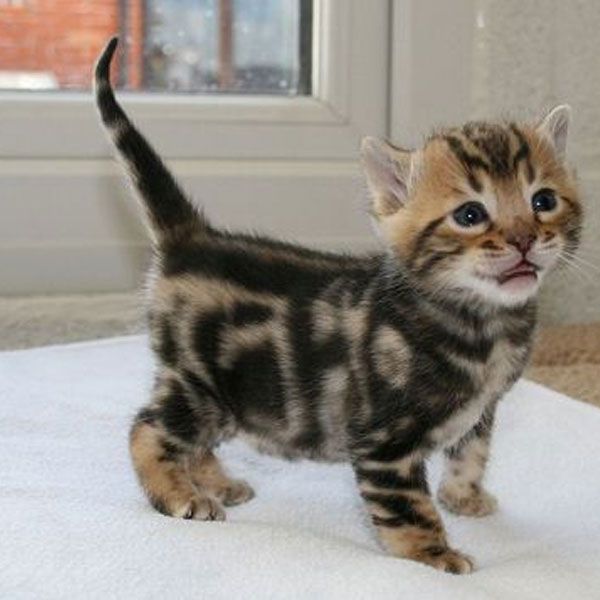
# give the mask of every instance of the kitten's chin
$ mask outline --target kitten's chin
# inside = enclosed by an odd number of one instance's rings
[[[528,274],[517,275],[506,280],[488,279],[480,279],[480,285],[477,286],[477,291],[483,296],[486,301],[497,305],[508,306],[516,306],[524,304],[536,295],[540,287],[541,273],[526,273]]]
[[[526,303],[537,294],[543,276],[543,272],[519,274],[504,280],[500,280],[493,278],[484,278],[474,275],[466,276],[460,283],[460,288],[465,294],[478,299],[482,302],[489,305],[515,307]]]

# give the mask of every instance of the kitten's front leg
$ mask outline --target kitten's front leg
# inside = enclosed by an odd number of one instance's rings
[[[482,483],[489,454],[489,449],[496,403],[488,407],[479,422],[456,444],[445,450],[446,459],[444,475],[438,493],[438,499],[446,508],[452,512],[463,515],[479,517],[491,514],[497,509],[497,502],[494,496],[487,492],[483,487]]]
[[[446,535],[440,516],[433,503],[427,486],[424,463],[421,456],[414,454],[397,460],[385,461],[361,459],[353,464],[360,492],[367,506],[382,543],[391,554],[428,564],[438,569],[457,574],[472,572],[473,564],[470,558],[448,546]]]

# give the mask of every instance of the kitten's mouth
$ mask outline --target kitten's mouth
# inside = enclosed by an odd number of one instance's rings
[[[520,263],[504,271],[495,278],[500,286],[512,282],[522,281],[524,283],[531,282],[535,282],[537,279],[537,275],[538,267],[525,259],[522,259]]]

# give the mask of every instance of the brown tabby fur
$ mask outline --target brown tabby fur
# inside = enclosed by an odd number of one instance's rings
[[[364,141],[363,159],[373,198],[373,213],[387,248],[385,254],[359,257],[319,252],[266,238],[218,231],[193,207],[162,162],[117,104],[108,80],[109,65],[117,43],[113,39],[100,59],[96,73],[96,94],[101,116],[140,194],[154,242],[155,259],[149,279],[149,327],[157,364],[155,387],[150,402],[135,418],[130,437],[133,465],[151,504],[165,515],[206,520],[225,519],[224,507],[249,500],[254,494],[247,483],[229,478],[212,451],[220,442],[240,434],[263,450],[289,458],[350,461],[356,475],[357,485],[383,546],[391,553],[458,574],[473,569],[471,558],[451,548],[427,484],[426,459],[434,450],[443,449],[448,460],[438,499],[449,511],[480,517],[494,511],[497,502],[482,486],[496,404],[519,377],[529,354],[535,318],[535,295],[543,275],[562,256],[577,248],[582,209],[563,157],[568,110],[556,109],[539,125],[475,123],[437,133],[420,150],[409,152],[375,140]],[[464,208],[470,206],[469,220],[485,209],[483,220],[464,223]],[[513,275],[517,268],[527,268],[527,274]]]

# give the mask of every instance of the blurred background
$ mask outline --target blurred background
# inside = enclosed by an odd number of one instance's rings
[[[363,135],[384,136],[401,145],[415,145],[433,127],[475,118],[533,119],[558,102],[570,102],[575,112],[568,153],[578,171],[588,214],[580,261],[572,270],[555,272],[544,291],[541,314],[544,326],[529,375],[571,394],[600,402],[600,392],[592,382],[600,360],[600,204],[596,190],[600,184],[600,3],[593,0],[183,0],[0,0],[0,346],[13,348],[141,331],[142,325],[137,294],[148,259],[148,243],[135,202],[130,196],[96,120],[89,79],[94,61],[109,37],[118,34],[122,42],[113,75],[125,107],[214,221],[235,228],[252,228],[320,247],[359,251],[376,247],[363,207],[364,187],[357,162],[358,143]]]
[[[1,75],[0,84],[1,89],[34,90],[90,90],[90,68],[107,39],[117,34],[125,42],[121,49],[116,76],[117,88],[148,92],[309,94],[311,45],[307,44],[306,51],[300,52],[301,35],[310,43],[312,24],[312,3],[283,0],[149,0],[15,0],[3,2]]]

